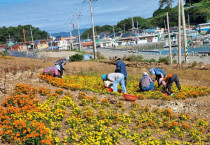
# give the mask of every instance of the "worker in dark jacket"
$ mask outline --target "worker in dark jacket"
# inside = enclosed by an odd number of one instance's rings
[[[167,75],[165,78],[161,78],[160,81],[160,85],[163,84],[164,88],[163,86],[163,91],[166,91],[168,88],[168,94],[172,94],[171,89],[173,82],[175,82],[177,87],[180,92],[181,92],[181,88],[178,77],[176,74],[171,74]]]
[[[115,72],[118,72],[123,74],[124,75],[125,87],[127,84],[127,72],[125,64],[123,61],[121,61],[119,57],[115,56],[115,60],[114,60],[116,63],[116,68]]]
[[[150,75],[149,76],[147,72],[143,72],[142,76],[143,75],[144,76],[140,79],[139,86],[140,90],[143,91],[149,91],[149,90],[153,91],[154,89],[154,80],[155,82],[154,77],[153,79]]]
[[[65,71],[64,65],[69,61],[69,57],[65,57],[67,58],[57,60],[55,63],[55,67],[58,68],[61,78],[63,74],[64,69]]]
[[[157,80],[158,84],[158,88],[160,85],[160,78],[164,78],[166,75],[165,71],[159,68],[154,68],[156,67],[150,69],[150,73],[151,75],[155,75],[156,76],[155,80]]]

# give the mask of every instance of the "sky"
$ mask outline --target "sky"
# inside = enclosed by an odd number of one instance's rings
[[[76,29],[77,27],[77,15],[79,15],[79,23],[80,29],[92,27],[90,11],[90,4],[89,0],[83,1],[85,0],[0,0],[0,27],[6,26],[4,27],[23,25],[32,25],[33,27],[37,27],[41,30],[44,30],[49,33],[68,32],[69,30],[69,23],[74,23]],[[116,25],[120,21],[127,18],[135,16],[140,16],[144,18],[152,17],[153,12],[158,9],[159,5],[159,0],[96,0],[98,1],[93,1],[92,5],[94,20],[94,25],[102,26],[107,24],[110,25]],[[177,5],[178,0],[174,0],[173,6]]]

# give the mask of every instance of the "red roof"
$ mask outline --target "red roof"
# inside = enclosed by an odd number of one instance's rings
[[[93,45],[93,42],[86,42],[81,45],[83,46],[89,46]]]

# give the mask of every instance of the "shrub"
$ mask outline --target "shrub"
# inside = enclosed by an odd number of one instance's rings
[[[81,54],[76,54],[71,56],[69,61],[75,62],[76,61],[82,61],[83,59],[83,55]]]
[[[99,52],[97,52],[97,59],[105,59],[105,57]]]
[[[192,67],[194,67],[198,64],[197,63],[195,60],[192,64]]]
[[[176,64],[177,62],[177,60],[173,60],[173,63]]]
[[[124,55],[123,60],[130,61],[142,61],[143,60],[143,56],[141,55],[131,55],[127,57],[125,56]]]
[[[2,51],[1,53],[0,51],[0,56],[4,56],[8,55],[8,52],[6,51]]]
[[[166,57],[159,57],[159,58],[158,62],[161,63],[169,64],[169,57],[168,56]]]
[[[156,62],[156,59],[152,58],[153,59],[149,59],[149,62]]]

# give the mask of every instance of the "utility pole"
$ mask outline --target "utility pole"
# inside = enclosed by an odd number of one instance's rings
[[[167,24],[168,34],[168,38],[169,50],[169,54],[170,64],[172,64],[172,55],[171,46],[170,33],[169,21],[168,12],[167,13]]]
[[[75,27],[74,29],[74,24],[73,24],[74,36],[76,36]]]
[[[113,31],[114,37],[115,39],[115,35],[114,24],[113,26]]]
[[[187,44],[186,31],[185,15],[184,11],[184,7],[183,0],[181,0],[182,13],[182,17],[183,29],[184,45],[185,55],[185,63],[189,62],[188,61],[188,55]]]
[[[70,50],[73,48],[73,44],[71,38],[72,38],[71,25],[73,23],[68,23],[69,25],[70,38]]]
[[[166,30],[166,25],[165,20],[164,18],[164,24]]]
[[[125,23],[124,25],[124,35],[125,33]]]
[[[139,32],[138,21],[137,22],[137,32],[139,35]]]
[[[93,43],[93,48],[94,58],[95,60],[97,56],[96,55],[97,51],[96,50],[95,37],[94,23],[93,17],[92,6],[92,1],[94,0],[89,0],[90,2],[90,11],[91,15],[92,29]],[[83,0],[85,1],[87,0]]]
[[[34,51],[34,46],[33,35],[31,25],[30,28],[31,32],[31,36],[33,48]]]
[[[26,44],[26,40],[25,33],[25,29],[23,29],[24,41],[25,45]]]
[[[190,1],[190,8],[188,10],[188,24],[190,28],[190,20],[189,15],[189,11],[191,7],[191,0]]]
[[[52,40],[53,40],[51,35],[51,31],[50,33],[51,43],[51,49],[52,47]]]
[[[132,16],[132,28],[134,28],[134,21]]]
[[[77,24],[78,28],[78,33],[79,47],[79,51],[81,51],[81,45],[80,38],[80,34],[79,21],[79,17],[83,15],[79,14],[77,14],[77,20],[78,26]]]
[[[178,64],[181,64],[181,19],[180,12],[181,4],[181,0],[179,0],[178,7]]]

